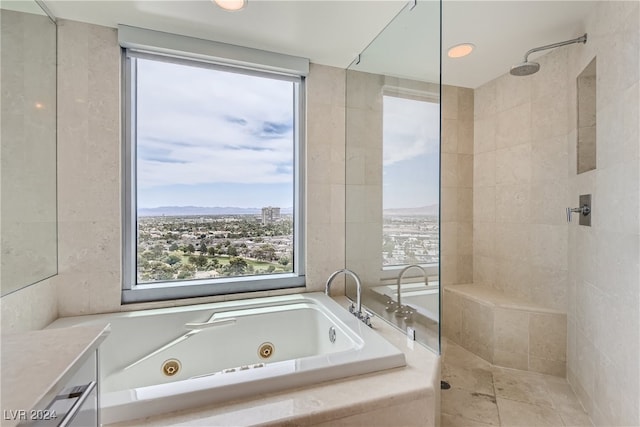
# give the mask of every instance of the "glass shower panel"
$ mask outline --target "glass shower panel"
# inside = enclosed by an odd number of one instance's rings
[[[440,1],[420,1],[409,3],[348,68],[346,87],[346,266],[361,277],[363,285],[363,304],[380,318],[415,336],[416,340],[439,352],[439,312],[440,300],[439,283],[440,92]],[[347,284],[347,295],[352,298],[355,287]],[[398,280],[402,273],[403,280],[399,287]]]

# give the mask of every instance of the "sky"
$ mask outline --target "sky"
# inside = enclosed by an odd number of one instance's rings
[[[137,59],[138,66],[137,95],[137,154],[138,208],[149,208],[163,206],[219,206],[252,207],[272,206],[293,207],[293,82],[142,59]]]
[[[190,206],[259,208],[265,206],[293,207],[293,129],[294,82],[137,58],[137,196],[138,208],[151,208],[163,206]],[[384,148],[383,152],[384,208],[418,207],[438,203],[438,104],[384,96]]]
[[[413,208],[438,204],[439,196],[439,105],[435,103],[385,95],[383,99],[383,209]]]

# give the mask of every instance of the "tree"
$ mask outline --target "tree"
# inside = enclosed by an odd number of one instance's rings
[[[280,263],[280,264],[286,267],[289,264],[290,260],[288,257],[284,256],[277,261]]]
[[[207,255],[208,253],[207,251],[208,249],[204,241],[202,242],[201,243],[199,249],[201,255]]]
[[[200,268],[204,267],[207,263],[208,261],[206,257],[204,255],[200,254],[197,258],[196,256],[195,262],[194,262],[196,266]]]
[[[269,273],[271,273],[275,270],[275,266],[273,265],[269,265],[267,269],[268,274]]]
[[[193,244],[189,244],[182,250],[186,253],[193,253],[195,252],[195,248]]]
[[[181,262],[181,257],[174,254],[171,254],[164,258],[164,262],[172,266],[176,264]]]
[[[230,257],[228,267],[228,272],[233,275],[241,275],[245,273],[248,265],[245,259],[240,257]]]
[[[215,256],[216,252],[216,248],[212,246],[210,247],[209,247],[207,251],[210,256]]]
[[[172,243],[169,247],[169,250],[172,251],[176,251],[180,248],[179,247],[176,243]]]
[[[238,254],[237,248],[233,245],[229,245],[227,249],[227,254],[231,257],[236,257]]]

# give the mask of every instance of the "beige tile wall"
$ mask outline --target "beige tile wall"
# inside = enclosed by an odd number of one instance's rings
[[[34,330],[41,329],[50,323],[58,317],[57,302],[57,287],[52,278],[49,278],[20,290],[4,296],[0,300],[0,331],[3,333],[9,333],[24,332]]]
[[[474,143],[474,93],[472,89],[443,85],[441,104],[442,111],[441,166],[441,281],[442,285],[469,283],[473,282],[473,213]]]
[[[58,23],[58,168],[59,274],[55,279],[58,289],[58,309],[61,316],[117,311],[120,305],[121,246],[120,113],[120,53],[115,29],[60,19]]]
[[[531,77],[516,77],[506,74],[476,89],[475,94],[473,205],[473,283],[486,285],[537,304],[562,311],[566,310],[567,274],[567,228],[564,211],[568,203],[567,142],[569,127],[567,113],[568,89],[565,84],[567,48],[560,48],[540,58],[541,70]]]
[[[306,174],[307,180],[306,223],[306,269],[307,291],[323,291],[326,280],[333,271],[344,267],[345,263],[345,91],[346,78],[345,70],[311,63],[310,71],[307,81],[307,133]]]
[[[640,3],[633,1],[603,1],[596,4],[587,21],[588,43],[578,49],[571,49],[568,55],[568,71],[566,82],[569,92],[568,114],[571,126],[568,163],[570,199],[575,206],[579,194],[592,194],[593,211],[591,228],[570,224],[568,238],[569,266],[568,309],[568,379],[596,425],[640,425],[640,234],[639,230],[640,166],[640,58]],[[576,145],[577,107],[576,78],[595,57],[597,62],[596,114],[597,118],[596,170],[576,175]]]

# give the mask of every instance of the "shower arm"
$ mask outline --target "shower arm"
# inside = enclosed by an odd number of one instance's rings
[[[528,56],[533,53],[539,51],[546,50],[563,46],[570,44],[579,43],[586,43],[587,39],[587,35],[586,32],[583,36],[573,39],[543,46],[534,48],[526,52],[524,59],[524,62],[528,62]]]

